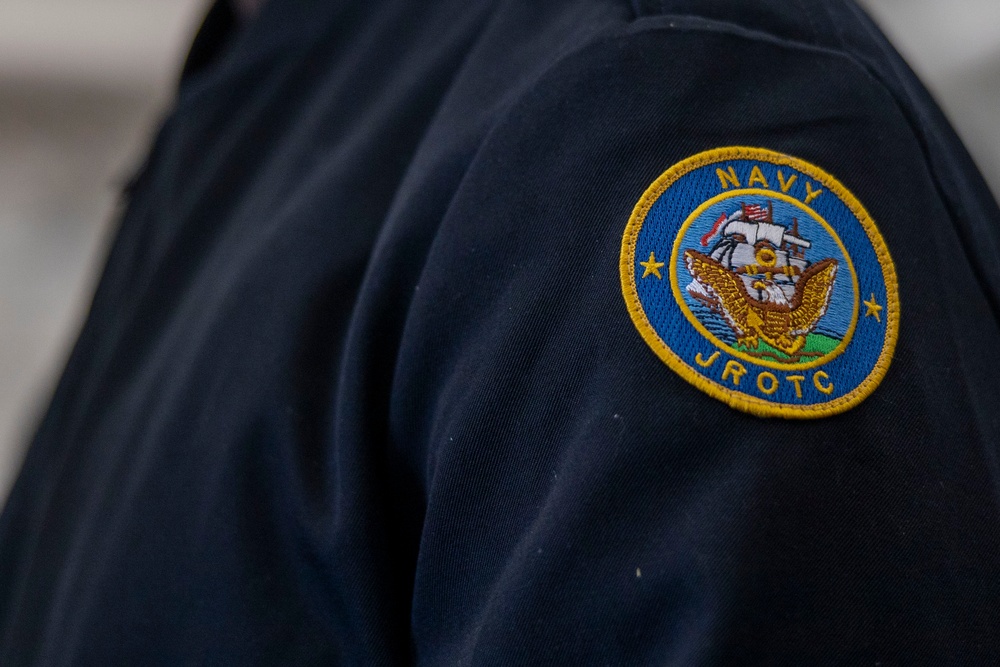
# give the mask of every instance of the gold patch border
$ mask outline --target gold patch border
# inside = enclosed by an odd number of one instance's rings
[[[885,242],[874,221],[857,198],[834,177],[815,165],[795,157],[764,148],[740,146],[714,148],[691,156],[671,166],[648,187],[634,207],[623,234],[619,265],[622,293],[632,320],[642,337],[658,357],[680,376],[698,389],[736,409],[761,417],[780,417],[788,419],[806,419],[832,416],[853,408],[869,396],[881,382],[888,370],[898,338],[900,312],[897,275]],[[880,354],[869,375],[850,392],[829,402],[807,405],[769,402],[728,388],[700,374],[670,349],[652,327],[639,300],[635,280],[635,248],[638,236],[649,210],[663,192],[683,176],[695,169],[726,160],[755,160],[790,167],[810,176],[839,198],[859,220],[874,249],[882,270],[887,298],[884,342]]]

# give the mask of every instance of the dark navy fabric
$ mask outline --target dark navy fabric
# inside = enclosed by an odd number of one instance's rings
[[[245,29],[219,7],[196,43],[175,103],[136,182],[85,325],[0,521],[0,665],[341,664],[345,665],[996,664],[1000,659],[1000,213],[969,158],[920,84],[857,7],[842,0],[478,1],[273,0]],[[899,274],[901,333],[889,374],[870,398],[843,415],[811,421],[760,419],[736,411],[687,384],[656,357],[630,322],[617,275],[622,233],[635,201],[668,166],[706,149],[735,145],[763,147],[806,159],[838,178],[868,209],[883,235]]]

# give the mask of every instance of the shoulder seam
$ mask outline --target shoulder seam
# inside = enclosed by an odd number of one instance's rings
[[[684,15],[643,16],[628,26],[625,35],[656,31],[707,32],[727,34],[746,39],[841,59],[862,72],[887,95],[906,124],[922,155],[925,168],[937,196],[948,215],[966,258],[972,267],[979,288],[989,304],[996,319],[1000,322],[1000,300],[995,296],[1000,290],[1000,285],[994,286],[971,247],[970,241],[959,222],[961,218],[931,158],[932,149],[923,125],[908,106],[904,95],[893,89],[872,64],[852,51],[842,48],[838,49],[781,37],[769,32],[752,29],[733,23]]]

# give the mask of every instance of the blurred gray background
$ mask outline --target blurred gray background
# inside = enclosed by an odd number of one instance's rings
[[[140,158],[166,104],[187,44],[206,8],[206,0],[0,0],[0,503],[13,480],[27,440],[46,401],[84,315],[109,236],[118,190]],[[1000,0],[863,0],[866,7],[936,95],[985,174],[995,194],[1000,193]]]

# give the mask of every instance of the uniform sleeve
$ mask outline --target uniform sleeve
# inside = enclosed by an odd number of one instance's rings
[[[391,439],[419,477],[424,504],[411,619],[417,655],[425,664],[728,664],[743,660],[817,665],[831,659],[971,659],[997,642],[992,623],[999,600],[995,382],[1000,366],[990,346],[999,340],[992,288],[970,259],[968,244],[997,247],[995,216],[985,238],[963,238],[960,214],[947,207],[912,115],[867,68],[843,53],[713,23],[648,19],[593,43],[555,65],[510,108],[481,144],[437,231],[407,313],[392,389]],[[691,155],[726,146],[762,147],[821,166],[857,198],[875,221],[896,268],[900,307],[899,334],[888,372],[868,398],[838,414],[807,420],[755,416],[729,406],[682,378],[653,351],[630,318],[619,275],[623,234],[637,201],[663,172]]]

